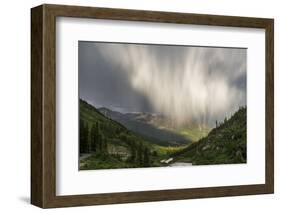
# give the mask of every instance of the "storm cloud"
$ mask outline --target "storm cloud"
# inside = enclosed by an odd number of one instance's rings
[[[79,96],[97,107],[105,106],[111,109],[123,112],[149,112],[162,114],[170,118],[177,126],[189,124],[208,125],[213,125],[215,120],[221,120],[229,116],[239,108],[237,107],[246,105],[246,72],[247,50],[242,48],[195,47],[191,46],[159,45],[133,44],[90,42],[79,41]]]

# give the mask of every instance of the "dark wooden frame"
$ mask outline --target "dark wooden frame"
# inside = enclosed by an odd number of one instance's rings
[[[273,193],[274,191],[274,19],[240,17],[176,13],[132,10],[86,7],[55,5],[42,5],[31,9],[31,125],[31,203],[43,208],[106,204],[138,202],[170,200],[227,196],[247,195]],[[56,17],[70,17],[122,20],[187,24],[240,27],[255,28],[260,28],[265,29],[266,39],[266,133],[265,141],[266,143],[266,171],[265,184],[236,186],[228,186],[188,189],[177,189],[152,191],[113,193],[82,195],[56,196],[56,124],[56,87],[55,70],[56,59],[55,55],[56,51]]]

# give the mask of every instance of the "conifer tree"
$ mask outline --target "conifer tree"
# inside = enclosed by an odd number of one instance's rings
[[[90,131],[90,140],[91,148],[91,152],[96,152],[96,143],[95,132],[95,128],[93,124]]]
[[[140,165],[138,166],[143,166],[143,145],[140,141],[137,152],[137,163]]]
[[[109,153],[107,151],[108,146],[107,148],[108,144],[108,142],[106,138],[104,136],[103,143],[103,153],[105,154]]]
[[[144,149],[143,166],[144,165],[146,167],[148,167],[150,164],[149,151],[147,147]]]
[[[79,149],[80,153],[85,153],[85,143],[84,130],[85,126],[84,128],[84,123],[82,119],[80,117],[79,124]]]
[[[100,153],[104,154],[104,138],[103,134],[100,133],[100,137],[99,135],[100,141]]]
[[[95,138],[96,148],[96,152],[99,153],[101,152],[101,142],[100,127],[99,122],[96,122],[95,133]]]
[[[88,153],[90,152],[90,146],[89,135],[89,131],[87,121],[84,126],[84,134],[85,148],[85,152]]]
[[[134,144],[132,144],[134,143],[130,144],[130,150],[131,154],[130,152],[131,155],[129,159],[129,160],[131,163],[135,163],[136,161],[136,157],[137,153],[136,152],[136,148]]]

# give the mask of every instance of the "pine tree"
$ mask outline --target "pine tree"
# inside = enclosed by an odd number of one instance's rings
[[[88,132],[89,134],[88,128],[88,124],[86,123],[81,119],[79,121],[79,149],[80,153],[86,153],[90,152],[90,146],[88,136],[89,138]]]
[[[136,161],[136,154],[137,156],[136,148],[134,144],[131,144],[130,148],[131,152],[131,155],[129,160],[131,163],[135,163]]]
[[[147,147],[144,149],[143,166],[144,165],[146,167],[150,166],[150,162],[149,151]]]
[[[84,130],[85,126],[84,128],[84,123],[82,119],[80,117],[79,124],[79,147],[80,153],[84,153],[86,152],[85,149],[85,143]]]
[[[84,134],[85,148],[85,152],[88,153],[90,152],[90,146],[89,135],[89,131],[87,121],[84,126]]]
[[[224,122],[225,124],[227,121],[227,117],[225,117]]]
[[[101,151],[101,140],[100,129],[99,122],[96,122],[95,135],[96,150],[97,153],[100,153]]]
[[[103,145],[103,153],[106,154],[109,152],[107,150],[108,146],[108,142],[106,138],[104,136]]]
[[[143,166],[143,144],[141,143],[140,142],[138,147],[137,154],[137,162],[139,166]]]
[[[90,131],[90,140],[91,148],[91,152],[96,152],[96,143],[95,132],[95,128],[93,124]]]
[[[102,155],[103,153],[103,141],[104,139],[102,134],[100,132],[99,134],[99,150]]]

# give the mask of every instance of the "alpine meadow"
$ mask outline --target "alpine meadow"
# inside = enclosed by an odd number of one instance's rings
[[[167,167],[230,164],[242,164],[247,163],[247,100],[246,96],[247,84],[247,48],[186,46],[178,45],[120,43],[78,41],[79,104],[79,170],[86,170],[157,167]]]

